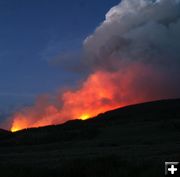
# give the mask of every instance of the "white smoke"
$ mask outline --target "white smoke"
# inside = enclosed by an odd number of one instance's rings
[[[178,0],[122,0],[118,5],[114,7],[109,10],[104,21],[95,31],[91,36],[87,37],[84,42],[84,46],[87,57],[86,60],[89,65],[93,66],[93,68],[100,67],[107,69],[119,69],[124,62],[135,61],[139,60],[140,61],[147,62],[154,65],[154,67],[161,67],[158,69],[171,69],[171,73],[172,72],[179,70],[180,62],[180,1]]]

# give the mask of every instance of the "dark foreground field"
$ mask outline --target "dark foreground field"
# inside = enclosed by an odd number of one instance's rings
[[[119,109],[102,114],[93,119],[85,121],[76,120],[68,122],[62,125],[34,129],[30,129],[12,133],[6,131],[0,130],[0,177],[155,177],[164,176],[164,161],[180,161],[180,99],[174,100],[167,100],[142,104]]]

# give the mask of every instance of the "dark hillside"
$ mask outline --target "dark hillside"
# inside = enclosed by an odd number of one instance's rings
[[[72,177],[76,176],[99,177],[137,176],[156,177],[164,175],[164,161],[180,161],[180,99],[165,100],[134,105],[114,110],[101,114],[94,118],[85,121],[77,120],[69,121],[64,124],[24,130],[12,133],[0,129],[0,137],[2,137],[0,143],[0,170],[3,177],[25,177],[30,177],[57,176]]]

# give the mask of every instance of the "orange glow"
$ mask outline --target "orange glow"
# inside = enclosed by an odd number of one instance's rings
[[[160,95],[157,90],[158,86],[158,74],[150,67],[143,64],[137,63],[129,65],[119,71],[112,72],[102,71],[97,71],[91,74],[81,85],[79,89],[73,90],[67,90],[61,94],[57,96],[55,103],[52,103],[48,97],[41,97],[36,101],[35,105],[31,107],[27,107],[16,113],[12,117],[12,124],[11,131],[15,131],[26,128],[43,126],[62,123],[72,119],[80,119],[85,120],[91,117],[93,117],[101,113],[120,107],[128,105],[160,98]],[[156,85],[156,87],[152,89],[151,85]],[[156,78],[156,81],[155,81],[151,78]]]
[[[12,133],[13,132],[17,131],[21,129],[23,128],[21,127],[26,128],[28,124],[27,125],[27,120],[20,116],[17,116],[16,119],[13,120],[13,125],[11,129]]]
[[[82,120],[86,120],[90,118],[91,116],[90,115],[85,113],[86,114],[81,115],[80,118]]]

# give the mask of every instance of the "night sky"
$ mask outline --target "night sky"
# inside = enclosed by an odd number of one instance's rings
[[[92,0],[79,0],[75,1],[65,0],[51,0],[26,1],[18,0],[0,0],[0,22],[1,26],[0,35],[0,82],[0,110],[5,111],[26,104],[31,104],[34,100],[36,96],[43,93],[54,92],[59,88],[66,86],[74,86],[78,80],[84,77],[83,71],[79,72],[67,67],[72,63],[78,61],[81,52],[82,44],[85,38],[94,31],[97,26],[104,20],[106,12],[113,6],[119,3],[119,0],[106,0],[102,1]],[[62,64],[56,61],[56,59],[61,57],[66,56],[67,60],[63,60]]]

